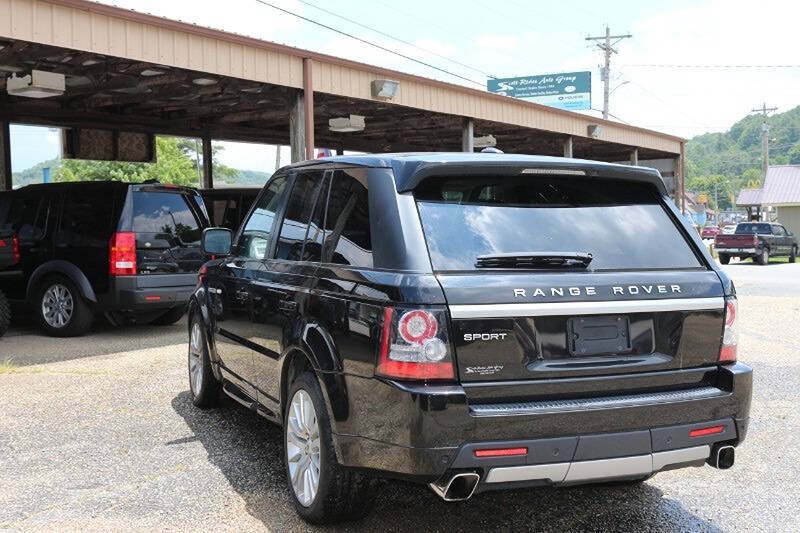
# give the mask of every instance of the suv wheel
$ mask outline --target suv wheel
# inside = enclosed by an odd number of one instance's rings
[[[759,265],[767,265],[769,262],[769,252],[768,248],[764,247],[761,252],[757,257],[757,261]]]
[[[179,306],[170,309],[163,314],[157,318],[149,322],[154,325],[160,325],[165,326],[174,324],[182,318],[185,312],[185,306]]]
[[[718,256],[721,264],[725,264],[726,265],[730,263],[730,256],[727,254],[720,253]]]
[[[79,336],[84,334],[91,326],[93,319],[92,311],[84,300],[77,288],[66,276],[56,275],[47,278],[41,285],[38,293],[37,306],[37,313],[41,324],[47,335],[62,337]]]
[[[4,335],[8,328],[10,323],[10,319],[11,313],[10,305],[4,293],[0,290],[0,338]]]
[[[219,397],[220,385],[213,373],[204,330],[204,325],[199,314],[194,313],[191,323],[188,356],[188,371],[191,397],[194,405],[200,407],[210,407],[216,405]]]
[[[798,251],[797,246],[793,246],[790,253],[788,261],[790,263],[795,263],[797,254]]]
[[[359,472],[346,469],[338,464],[332,440],[329,417],[324,404],[320,387],[314,375],[303,371],[292,383],[288,395],[289,400],[285,409],[283,426],[286,469],[293,504],[299,515],[308,522],[319,524],[351,520],[364,516],[370,509],[374,500],[375,490],[375,481]]]

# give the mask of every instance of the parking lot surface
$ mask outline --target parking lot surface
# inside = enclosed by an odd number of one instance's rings
[[[181,530],[200,529],[285,531],[314,529],[296,518],[290,503],[281,456],[281,433],[275,426],[230,402],[206,411],[192,407],[187,385],[185,322],[169,327],[98,327],[84,338],[72,340],[46,338],[22,319],[0,343],[0,529],[49,530]],[[739,359],[755,367],[754,394],[749,438],[737,452],[737,464],[727,472],[704,467],[662,473],[636,488],[609,486],[522,490],[482,494],[465,503],[445,504],[424,487],[401,483],[387,483],[373,512],[361,522],[345,524],[338,529],[353,531],[569,530],[743,530],[800,531],[800,464],[797,460],[800,443],[800,265],[777,264],[764,267],[736,263],[725,267],[738,285],[741,313]]]

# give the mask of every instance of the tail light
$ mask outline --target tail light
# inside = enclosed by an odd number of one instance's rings
[[[207,268],[204,264],[200,269],[198,273],[198,287],[202,285],[203,281],[204,278],[207,272]]]
[[[725,321],[721,348],[719,358],[719,362],[735,362],[737,358],[738,330],[737,325],[738,306],[736,298],[732,296],[725,299]]]
[[[117,232],[112,237],[110,245],[109,264],[109,271],[112,276],[134,275],[137,273],[136,244],[135,233],[131,232]]]
[[[384,311],[380,346],[376,373],[382,376],[401,379],[428,380],[452,380],[455,376],[446,324],[445,312],[428,309],[404,309],[387,307]]]
[[[6,240],[0,238],[0,248],[11,246],[12,250],[12,265],[17,264],[20,260],[20,256],[19,241],[18,237],[15,232],[12,237],[10,243]]]
[[[753,237],[753,246],[758,246],[759,242],[758,236],[754,234],[752,237]]]

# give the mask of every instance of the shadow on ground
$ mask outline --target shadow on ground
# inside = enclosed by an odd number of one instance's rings
[[[24,366],[70,360],[99,355],[105,355],[128,351],[187,343],[188,336],[185,316],[174,325],[160,326],[148,324],[112,326],[101,316],[97,316],[90,330],[82,337],[62,338],[50,337],[44,334],[32,313],[28,310],[14,306],[12,310],[12,323],[7,333],[0,340],[0,364],[8,359],[15,366]]]
[[[560,489],[544,488],[494,492],[479,494],[467,502],[445,504],[425,487],[401,482],[389,482],[383,488],[373,511],[362,521],[342,524],[337,530],[353,531],[488,530],[597,530],[614,531],[689,530],[720,531],[716,527],[683,508],[679,502],[665,498],[660,490],[646,483],[629,487],[611,486],[577,487]],[[205,447],[209,461],[219,469],[233,488],[245,501],[248,512],[270,530],[311,529],[296,517],[290,501],[282,459],[282,436],[281,429],[229,400],[223,400],[219,408],[200,410],[192,405],[189,392],[185,390],[172,400],[173,409],[184,419],[198,441]]]

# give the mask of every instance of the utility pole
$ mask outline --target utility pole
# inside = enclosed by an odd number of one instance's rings
[[[753,109],[752,112],[757,113],[761,113],[763,117],[762,128],[761,126],[762,144],[762,186],[764,185],[769,163],[769,142],[768,137],[769,127],[767,122],[767,118],[769,113],[777,110],[777,107],[767,108],[766,103],[762,103],[762,108]]]
[[[601,80],[604,84],[604,94],[603,119],[608,119],[609,111],[610,61],[612,53],[618,53],[614,46],[625,38],[632,38],[631,34],[617,35],[611,35],[609,26],[606,25],[604,36],[586,37],[586,41],[598,41],[594,44],[604,53],[604,66],[601,71]]]

